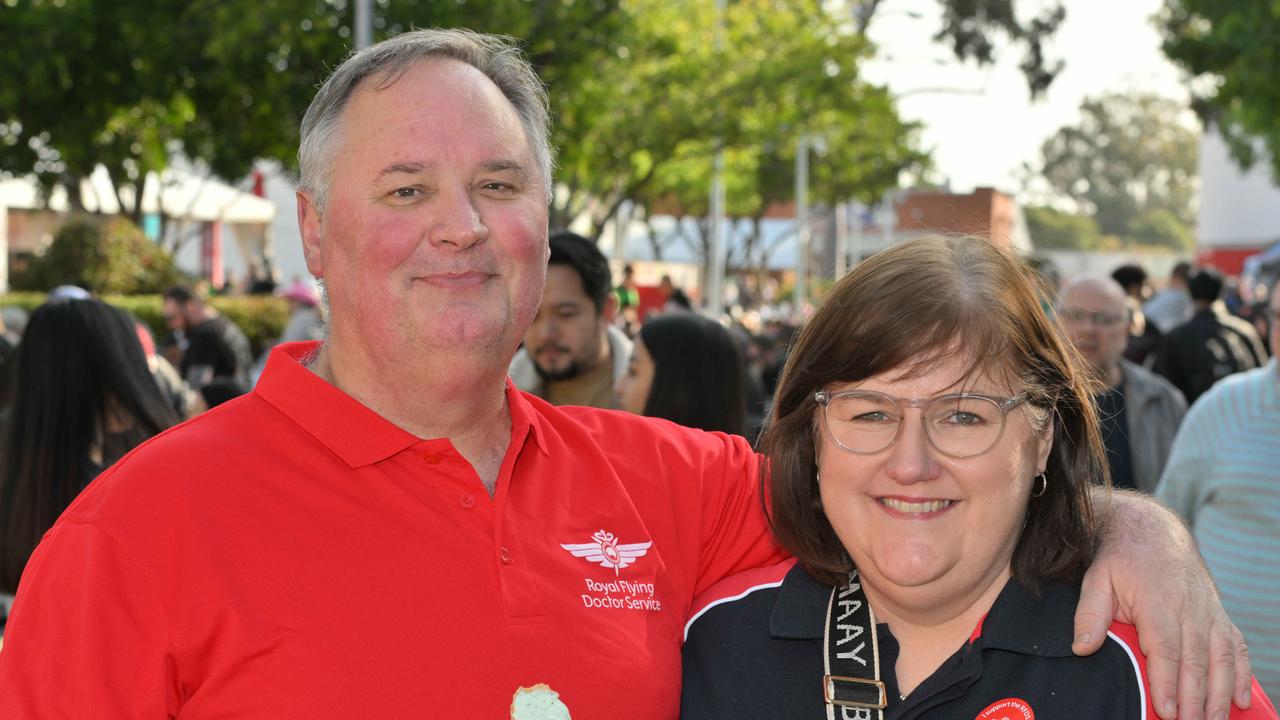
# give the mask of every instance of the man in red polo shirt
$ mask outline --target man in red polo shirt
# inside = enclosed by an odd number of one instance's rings
[[[757,501],[758,460],[743,440],[590,408],[559,409],[518,391],[506,380],[507,365],[536,312],[546,269],[551,157],[545,96],[529,65],[503,40],[457,31],[417,31],[374,46],[349,58],[322,87],[303,121],[298,212],[309,270],[325,283],[332,318],[326,342],[284,345],[274,352],[255,391],[148,442],[97,479],[56,524],[27,565],[0,658],[0,717],[10,720],[65,717],[298,718],[673,718],[678,710],[681,631],[693,597],[730,574],[780,561]],[[1209,585],[1182,532],[1150,507],[1127,513],[1123,525],[1155,524],[1093,575],[1098,590],[1082,628],[1106,628],[1111,614],[1110,578],[1136,571],[1120,606],[1165,629],[1149,635],[1166,643],[1165,698],[1173,698],[1183,626],[1194,627],[1182,652],[1195,660],[1225,646],[1209,682],[1219,704],[1231,695],[1234,632],[1209,590],[1184,589]],[[1185,709],[1203,710],[1207,674],[1192,663],[1181,689]]]

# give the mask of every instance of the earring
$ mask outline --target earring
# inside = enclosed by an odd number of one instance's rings
[[[815,477],[816,483],[820,485],[821,484],[820,471],[821,470],[815,470]]]
[[[1042,483],[1038,492],[1033,490],[1030,497],[1037,498],[1042,497],[1047,490],[1048,482],[1046,474],[1044,472],[1040,472],[1032,481],[1038,480]]]

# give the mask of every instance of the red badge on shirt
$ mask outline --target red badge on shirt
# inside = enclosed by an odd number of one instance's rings
[[[1026,701],[1019,698],[1006,698],[992,703],[977,716],[974,720],[1034,720],[1034,712]]]

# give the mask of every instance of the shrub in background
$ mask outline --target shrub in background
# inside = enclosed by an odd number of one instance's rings
[[[11,279],[15,290],[47,291],[64,284],[78,285],[100,295],[158,293],[184,279],[171,257],[147,237],[128,219],[120,217],[102,218],[90,216],[81,216],[69,220],[56,232],[53,242],[44,255],[34,258],[29,266]]]
[[[241,328],[250,342],[253,353],[257,356],[279,338],[288,322],[289,314],[287,301],[277,297],[262,295],[258,296],[216,297],[211,300],[212,306]],[[102,298],[105,302],[127,310],[150,328],[158,343],[165,344],[170,334],[163,316],[163,298],[160,294],[148,295],[109,295]],[[0,296],[0,306],[19,306],[30,312],[45,301],[45,293],[17,292]]]

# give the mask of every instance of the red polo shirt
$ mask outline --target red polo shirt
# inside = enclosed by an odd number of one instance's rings
[[[46,537],[27,566],[0,655],[0,718],[263,718],[508,718],[518,688],[546,685],[576,718],[675,718],[678,709],[681,634],[692,598],[729,574],[780,560],[758,506],[756,457],[743,440],[608,411],[554,407],[507,386],[513,433],[493,498],[447,439],[422,440],[399,429],[299,364],[316,346],[301,342],[276,349],[255,392],[150,440],[103,474],[76,500]]]

